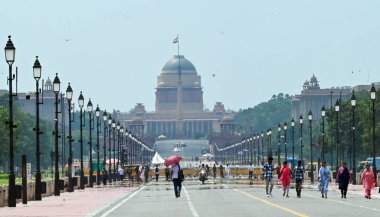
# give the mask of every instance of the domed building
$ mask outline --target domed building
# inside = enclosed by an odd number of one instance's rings
[[[155,112],[147,112],[143,103],[138,103],[130,113],[118,113],[119,119],[124,119],[128,129],[140,136],[146,134],[156,136],[163,135],[168,138],[175,138],[190,139],[203,137],[213,132],[221,132],[222,119],[226,116],[233,117],[234,114],[226,112],[224,106],[221,102],[217,102],[214,107],[213,111],[204,111],[203,94],[201,83],[201,77],[192,63],[182,55],[175,55],[166,62],[157,78],[157,85],[155,93]]]

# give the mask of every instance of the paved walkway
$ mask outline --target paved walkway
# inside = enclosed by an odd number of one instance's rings
[[[0,216],[5,216],[9,217],[18,216],[34,216],[32,217],[41,216],[91,216],[103,209],[135,191],[139,186],[129,186],[125,187],[119,186],[113,186],[101,187],[87,188],[84,190],[76,190],[72,193],[65,192],[58,196],[43,197],[41,201],[28,201],[28,204],[17,203],[17,207],[13,208],[6,207],[0,208]]]

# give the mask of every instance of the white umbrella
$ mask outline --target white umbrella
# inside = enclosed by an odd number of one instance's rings
[[[209,153],[207,153],[201,156],[205,157],[213,157],[213,155]]]
[[[165,161],[158,153],[157,151],[152,159],[152,164],[163,164]]]

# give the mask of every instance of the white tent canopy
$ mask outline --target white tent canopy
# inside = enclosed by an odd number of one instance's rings
[[[152,164],[163,164],[165,161],[158,153],[157,151],[152,159]]]

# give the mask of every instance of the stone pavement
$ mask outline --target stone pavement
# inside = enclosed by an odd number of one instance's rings
[[[41,216],[90,216],[94,215],[111,204],[114,203],[139,188],[139,185],[129,186],[119,186],[121,185],[113,186],[108,185],[105,187],[101,186],[92,188],[86,188],[83,190],[76,190],[72,193],[65,192],[58,196],[43,197],[41,201],[28,201],[28,204],[17,203],[17,207],[13,208],[6,207],[0,208],[0,216],[7,216],[11,217],[16,216],[34,216],[32,217]]]

